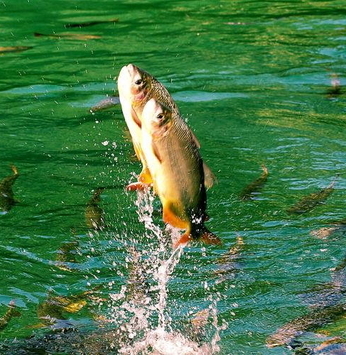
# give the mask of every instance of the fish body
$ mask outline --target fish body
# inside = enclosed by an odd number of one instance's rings
[[[11,301],[8,306],[8,308],[4,315],[0,319],[0,330],[1,330],[5,329],[10,321],[13,317],[18,317],[22,314],[16,309],[16,307],[13,301]]]
[[[333,99],[339,96],[343,93],[341,85],[341,83],[337,74],[336,73],[332,73],[334,74],[331,74],[331,84],[330,88],[327,91],[327,97],[331,99]]]
[[[102,36],[94,35],[80,34],[72,33],[68,33],[54,34],[56,33],[51,34],[47,34],[35,32],[34,35],[36,37],[45,37],[55,39],[62,39],[81,40],[100,39],[101,37]]]
[[[114,23],[118,22],[120,20],[117,18],[113,18],[115,19],[106,20],[94,21],[78,23],[69,23],[65,25],[65,28],[78,28],[94,26],[99,24]]]
[[[28,50],[34,48],[30,46],[7,46],[5,47],[0,47],[0,54],[3,53],[19,52]]]
[[[240,194],[241,201],[242,200],[250,200],[262,189],[268,178],[269,173],[267,168],[265,166],[261,166],[263,171],[260,177],[259,177],[244,188]]]
[[[57,252],[55,266],[64,271],[68,271],[70,272],[74,271],[77,267],[77,261],[76,257],[78,254],[78,249],[79,245],[78,241],[74,241],[70,242],[66,242],[61,245]]]
[[[65,320],[64,312],[71,313],[75,313],[82,309],[87,304],[89,299],[91,299],[94,292],[97,288],[87,291],[81,293],[76,295],[64,296],[50,296],[44,301],[38,305],[37,312],[38,318],[47,325],[56,323],[60,320]]]
[[[154,99],[150,99],[143,110],[142,142],[143,153],[152,177],[154,191],[159,197],[163,206],[163,220],[174,227],[186,230],[176,245],[187,243],[190,239],[201,239],[207,243],[214,244],[220,244],[220,239],[208,230],[204,225],[207,216],[206,212],[207,202],[206,190],[204,182],[204,173],[203,162],[198,147],[190,130],[184,121],[175,117],[180,114]]]
[[[4,179],[0,181],[0,211],[4,212],[5,213],[9,211],[16,202],[14,197],[14,193],[13,192],[12,187],[14,183],[19,176],[18,170],[15,166],[11,166],[12,172],[13,170],[13,175],[8,176],[4,178]]]
[[[141,188],[142,184],[151,184],[152,180],[148,166],[142,151],[141,133],[142,123],[142,115],[144,107],[149,100],[154,99],[161,103],[175,114],[174,117],[179,121],[184,122],[179,113],[179,109],[168,91],[158,80],[148,73],[132,64],[129,64],[121,69],[118,78],[118,87],[119,97],[124,117],[131,136],[134,148],[137,158],[141,161],[143,168],[139,178],[139,183],[129,184],[129,190],[134,189]],[[208,189],[213,185],[215,178],[213,174],[208,167],[204,164],[205,176],[205,183]],[[201,146],[191,130],[190,134],[198,148]]]
[[[104,110],[117,105],[120,103],[119,97],[115,96],[110,96],[105,99],[102,100],[96,104],[92,107],[91,107],[89,111],[92,113],[94,113],[98,111]]]
[[[299,201],[293,206],[288,209],[287,208],[287,213],[294,214],[301,214],[306,213],[310,211],[318,205],[323,203],[330,195],[334,190],[335,180],[329,185],[329,186],[323,189],[316,193],[312,193],[306,196]]]
[[[317,329],[325,325],[335,321],[341,318],[345,317],[346,311],[346,306],[345,302],[340,304],[334,305],[315,309],[306,315],[299,317],[288,323],[279,329],[273,334],[268,337],[266,342],[267,346],[271,348],[278,346],[289,345],[293,342],[295,338],[302,334],[304,332]]]

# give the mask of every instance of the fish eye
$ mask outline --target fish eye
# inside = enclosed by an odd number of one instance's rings
[[[155,117],[160,120],[164,118],[164,114],[162,113],[160,113]]]
[[[140,85],[144,82],[143,79],[137,79],[135,82],[136,85]]]

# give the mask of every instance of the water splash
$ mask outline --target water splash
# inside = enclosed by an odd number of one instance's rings
[[[206,319],[211,320],[211,326],[215,329],[214,336],[207,343],[196,339],[197,328],[190,327],[190,338],[186,328],[184,332],[173,330],[172,317],[169,313],[167,302],[169,293],[168,284],[173,277],[173,273],[183,253],[183,248],[180,247],[172,251],[172,241],[178,238],[180,234],[176,229],[170,227],[164,230],[158,225],[154,223],[153,217],[155,196],[149,191],[138,192],[138,197],[135,203],[138,209],[138,220],[145,225],[148,243],[143,247],[142,243],[133,241],[135,245],[130,247],[127,259],[129,273],[126,284],[122,286],[120,293],[112,294],[111,314],[110,321],[115,324],[117,328],[121,330],[119,354],[160,354],[164,355],[177,354],[214,354],[220,350],[216,342],[220,339],[217,322],[217,312],[216,301],[211,301]]]

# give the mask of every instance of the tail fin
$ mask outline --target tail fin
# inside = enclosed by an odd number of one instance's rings
[[[180,246],[183,247],[188,243],[193,240],[200,241],[206,244],[211,245],[221,245],[222,243],[221,239],[213,233],[209,231],[206,227],[204,227],[202,233],[196,238],[192,237],[191,233],[187,232],[182,235],[178,241],[174,243],[173,247],[174,249]]]
[[[221,245],[222,243],[221,239],[213,233],[211,232],[206,228],[205,228],[203,232],[199,238],[203,243],[210,245]]]

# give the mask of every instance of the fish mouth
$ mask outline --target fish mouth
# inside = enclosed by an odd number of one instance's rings
[[[128,97],[131,87],[132,80],[134,76],[135,71],[135,67],[131,64],[122,67],[119,73],[117,80],[118,90],[121,98],[123,95],[123,98]]]
[[[118,80],[119,81],[124,81],[129,79],[130,78],[131,78],[130,70],[129,70],[128,66],[123,66],[119,73]]]

